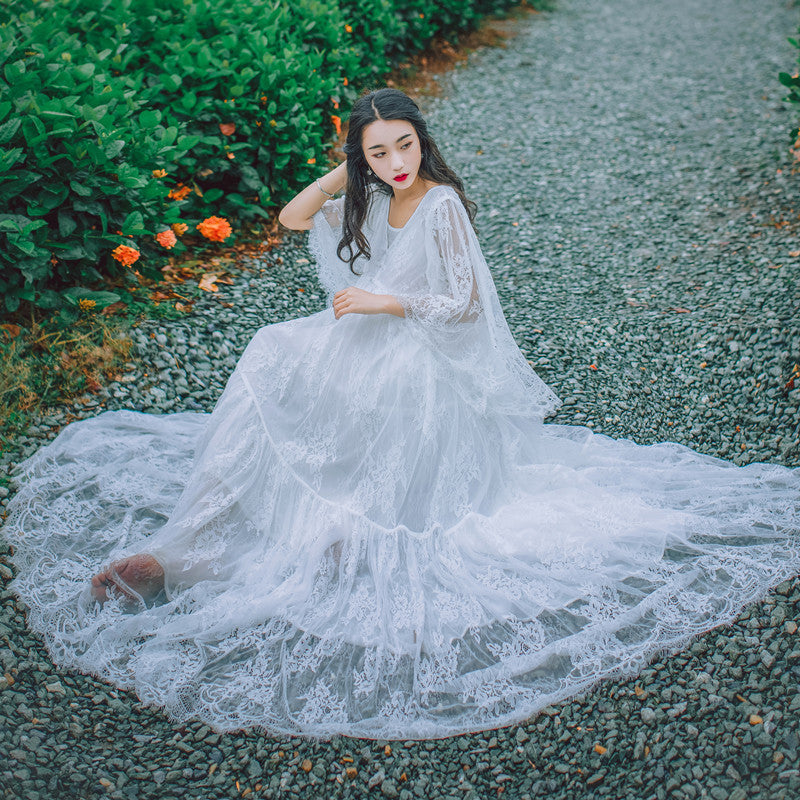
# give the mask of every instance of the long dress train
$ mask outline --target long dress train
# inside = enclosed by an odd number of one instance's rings
[[[259,725],[274,733],[395,739],[435,738],[523,721],[548,704],[578,693],[605,677],[636,674],[656,653],[676,651],[701,632],[732,620],[743,607],[800,570],[800,470],[762,462],[740,467],[671,442],[645,446],[592,432],[589,428],[542,422],[561,402],[528,365],[508,330],[490,274],[464,209],[451,186],[430,188],[404,228],[388,226],[388,195],[375,190],[365,228],[373,253],[357,258],[358,277],[336,258],[344,198],[328,201],[314,218],[310,241],[328,297],[347,284],[397,296],[407,316],[348,314],[337,320],[331,309],[259,329],[247,346],[212,412],[154,415],[123,409],[76,421],[14,469],[16,487],[1,533],[14,547],[14,590],[30,608],[29,626],[42,635],[54,662],[132,689],[146,703],[160,706],[176,722],[198,717],[218,731]],[[153,554],[165,569],[163,595],[130,609],[117,597],[100,606],[90,595],[89,578],[109,562],[141,551]]]

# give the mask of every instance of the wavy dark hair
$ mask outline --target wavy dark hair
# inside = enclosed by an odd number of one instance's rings
[[[421,161],[418,175],[423,179],[452,186],[457,193],[477,234],[474,221],[478,205],[466,198],[462,181],[446,163],[428,130],[427,125],[416,103],[402,91],[389,87],[376,90],[369,90],[356,100],[350,113],[348,134],[343,148],[347,158],[347,178],[342,229],[343,236],[337,247],[337,256],[349,265],[354,275],[353,262],[361,255],[371,258],[370,244],[361,230],[367,214],[372,192],[379,191],[390,195],[394,192],[386,183],[369,171],[362,147],[362,137],[365,127],[376,120],[404,120],[413,125],[420,141]],[[350,252],[348,257],[341,256],[345,248]]]

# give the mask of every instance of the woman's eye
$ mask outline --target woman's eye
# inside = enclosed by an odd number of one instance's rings
[[[411,146],[411,142],[409,142],[407,143],[400,148],[402,149],[406,149]]]

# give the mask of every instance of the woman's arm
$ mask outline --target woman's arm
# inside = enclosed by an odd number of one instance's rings
[[[345,314],[351,313],[370,314],[388,313],[400,317],[405,316],[404,309],[393,295],[385,294],[380,295],[372,293],[354,286],[350,286],[337,292],[333,299],[333,308],[335,316],[338,319]]]
[[[278,217],[279,222],[286,227],[293,230],[310,230],[313,226],[312,217],[329,198],[314,181],[306,187],[284,206]],[[319,179],[319,183],[325,191],[332,195],[344,187],[347,179],[346,160],[344,162]]]

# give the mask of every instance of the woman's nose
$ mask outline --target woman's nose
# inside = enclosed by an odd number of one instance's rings
[[[397,152],[392,155],[392,165],[393,169],[403,168],[403,158],[401,153]]]

